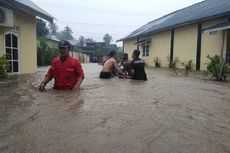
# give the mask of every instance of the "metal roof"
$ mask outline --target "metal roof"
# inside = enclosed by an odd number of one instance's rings
[[[14,0],[16,1],[33,9],[39,12],[52,18],[54,18],[54,17],[45,11],[30,0]]]
[[[27,13],[32,15],[40,17],[48,21],[53,22],[54,17],[42,9],[30,0],[0,0],[0,5],[6,7],[10,8],[11,9],[16,9]]]
[[[127,36],[117,41],[121,41],[133,39],[142,36],[146,36],[155,33],[168,30],[182,26],[194,23],[196,23],[212,19],[224,17],[230,15],[230,0],[206,0],[201,2],[185,8],[171,13],[160,18],[150,22],[143,26],[132,32]]]

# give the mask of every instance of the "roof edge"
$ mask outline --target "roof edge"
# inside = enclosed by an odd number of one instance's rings
[[[118,40],[117,41],[117,42],[130,40],[140,37],[147,36],[157,33],[165,31],[172,29],[178,28],[184,26],[193,24],[201,22],[209,21],[210,20],[223,18],[229,16],[230,12],[229,10],[228,12],[227,12],[220,14],[204,18],[194,20],[185,22],[175,25],[163,28],[164,29],[158,29],[160,30],[153,31],[146,33],[142,34],[132,37],[122,38]]]

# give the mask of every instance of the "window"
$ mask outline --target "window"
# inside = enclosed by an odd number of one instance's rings
[[[8,59],[10,65],[10,69],[7,71],[10,73],[15,73],[19,72],[19,63],[18,46],[18,37],[15,35],[11,33],[7,33],[9,34],[5,34],[5,51],[7,55],[7,59]]]
[[[142,44],[143,53],[142,56],[144,57],[148,57],[149,55],[149,42],[144,42],[146,43]]]

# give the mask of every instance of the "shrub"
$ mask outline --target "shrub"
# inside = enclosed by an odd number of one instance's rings
[[[154,60],[155,66],[156,68],[160,68],[161,67],[160,58],[159,57],[155,57]]]
[[[186,77],[191,71],[192,73],[192,69],[193,70],[195,65],[194,65],[192,60],[188,60],[190,61],[186,61],[181,63],[184,68],[185,72]]]
[[[178,66],[180,62],[179,57],[176,57],[171,60],[170,59],[169,55],[167,58],[168,60],[168,64],[170,69],[175,72],[176,76],[177,74],[177,72]]]
[[[6,54],[0,57],[0,79],[5,78],[7,78],[7,71],[8,71],[10,67],[9,63],[7,59],[7,55]]]
[[[213,79],[214,77],[216,81],[225,81],[228,73],[230,72],[230,68],[228,64],[227,63],[223,63],[223,66],[220,61],[220,56],[217,55],[211,56],[208,55],[207,57],[209,60],[209,62],[207,64],[207,74],[211,75]]]

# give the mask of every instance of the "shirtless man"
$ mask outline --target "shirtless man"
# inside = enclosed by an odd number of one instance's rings
[[[122,70],[120,70],[117,64],[115,57],[115,52],[113,51],[112,50],[109,54],[109,59],[105,62],[102,71],[101,69],[100,78],[103,79],[107,79],[112,77],[112,70],[114,69],[120,74],[126,77],[125,74],[123,74]]]

